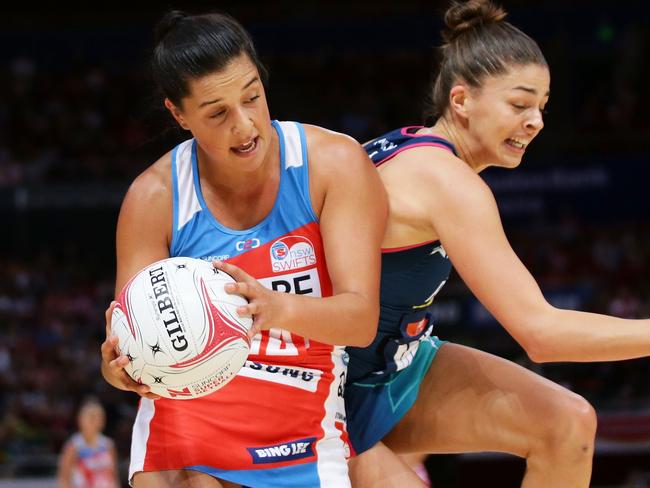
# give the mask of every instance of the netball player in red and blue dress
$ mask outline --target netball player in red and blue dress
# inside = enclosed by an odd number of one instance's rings
[[[211,261],[238,280],[227,291],[248,297],[249,304],[237,312],[254,317],[250,358],[235,379],[222,389],[205,397],[188,401],[157,399],[146,388],[131,381],[122,369],[128,358],[114,356],[115,337],[110,336],[110,324],[102,351],[104,376],[115,387],[138,392],[142,397],[133,431],[129,475],[135,487],[186,486],[229,486],[230,482],[255,487],[349,487],[347,460],[349,454],[343,400],[345,374],[344,353],[342,345],[367,346],[375,335],[378,313],[380,247],[387,211],[384,191],[378,175],[360,145],[351,138],[300,123],[270,121],[262,80],[262,72],[248,34],[231,18],[215,14],[189,17],[173,11],[162,21],[153,58],[154,75],[163,89],[165,104],[180,126],[193,135],[160,159],[135,180],[125,198],[118,223],[116,292],[143,266],[169,256],[189,256]]]
[[[430,305],[447,279],[451,263],[475,295],[535,361],[601,361],[633,358],[650,355],[650,320],[628,320],[552,307],[545,299],[533,277],[517,257],[506,239],[492,192],[477,174],[489,166],[516,168],[527,147],[543,127],[543,112],[549,96],[550,77],[547,63],[535,41],[504,20],[505,12],[487,1],[477,0],[454,4],[447,10],[441,66],[432,91],[434,125],[395,130],[364,145],[376,165],[388,194],[390,212],[383,247],[379,335],[369,348],[347,348],[350,358],[345,397],[350,438],[358,457],[352,459],[350,471],[354,487],[419,486],[386,447],[400,453],[449,453],[485,451],[508,452],[527,459],[524,487],[588,487],[597,421],[593,409],[583,398],[509,361],[466,347],[437,340]]]
[[[77,416],[78,431],[69,438],[62,450],[60,458],[57,477],[60,488],[118,488],[120,484],[118,474],[118,463],[116,450],[113,441],[102,433],[105,426],[105,411],[101,404],[94,399],[85,401],[79,409]]]

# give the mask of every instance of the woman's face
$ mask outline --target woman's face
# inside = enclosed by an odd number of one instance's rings
[[[182,99],[182,107],[176,107],[167,99],[165,103],[181,126],[191,131],[201,148],[212,161],[246,170],[253,170],[259,167],[264,160],[269,149],[273,133],[265,94],[258,70],[245,53],[232,60],[223,70],[189,81],[189,95]]]
[[[492,165],[513,168],[519,165],[527,147],[543,127],[543,113],[549,97],[550,75],[547,67],[536,64],[513,65],[506,74],[487,77],[480,88],[469,88],[466,103],[467,128],[470,136],[469,144],[473,159],[483,166]]]
[[[78,423],[80,431],[85,434],[90,435],[101,432],[105,425],[105,415],[103,409],[99,406],[90,405],[82,408],[78,415]]]

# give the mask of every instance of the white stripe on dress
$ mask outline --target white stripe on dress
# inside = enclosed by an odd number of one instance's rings
[[[302,151],[300,133],[297,124],[294,122],[280,122],[280,125],[285,137],[285,168],[295,167],[299,167],[303,165],[302,156]]]
[[[194,184],[194,175],[192,163],[192,154],[193,138],[180,144],[176,152],[176,159],[178,202],[178,226],[177,230],[180,230],[186,223],[190,221],[193,215],[201,210],[201,206],[197,196]]]
[[[129,483],[131,484],[133,476],[135,473],[143,470],[146,454],[146,450],[148,439],[150,432],[150,424],[155,412],[155,406],[154,401],[146,398],[142,398],[140,404],[133,427],[131,449],[131,457],[129,469]]]

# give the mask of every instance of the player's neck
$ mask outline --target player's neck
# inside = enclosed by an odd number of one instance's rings
[[[99,438],[100,434],[97,432],[83,432],[82,430],[81,434],[84,440],[89,446],[94,447],[97,445]]]
[[[462,127],[458,127],[454,120],[449,120],[452,118],[445,115],[438,119],[431,129],[433,133],[438,134],[453,144],[458,154],[459,158],[465,162],[474,172],[479,173],[484,169],[490,165],[484,164],[475,156],[475,151],[473,151],[464,134]]]

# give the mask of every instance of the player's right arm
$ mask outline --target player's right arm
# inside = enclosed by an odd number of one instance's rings
[[[76,450],[72,442],[68,441],[63,448],[59,458],[57,478],[58,478],[58,484],[59,488],[72,488],[72,472],[75,460],[77,455]]]
[[[171,239],[172,221],[171,156],[167,154],[137,177],[128,190],[122,204],[118,220],[116,236],[116,249],[117,263],[115,293],[116,298],[129,279],[145,266],[159,260],[169,257],[169,244]],[[110,322],[114,304],[106,310],[106,339],[102,345],[102,374],[108,383],[119,389],[133,391],[149,398],[159,398],[149,392],[149,387],[139,384],[130,378],[123,368],[129,362],[125,356],[118,356],[114,350],[119,340],[111,333]]]

